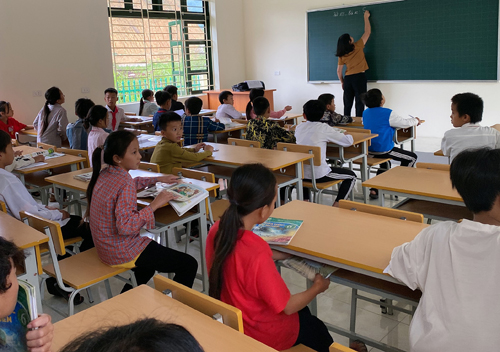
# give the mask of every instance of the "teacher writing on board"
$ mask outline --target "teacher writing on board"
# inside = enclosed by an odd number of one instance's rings
[[[367,81],[365,71],[369,68],[365,58],[363,49],[371,33],[371,26],[369,21],[370,11],[364,11],[364,33],[361,38],[357,42],[348,34],[344,34],[339,37],[338,42],[336,55],[338,58],[338,63],[337,74],[344,90],[343,96],[344,108],[344,115],[351,116],[351,112],[354,98],[356,102],[355,104],[356,116],[361,117],[365,106],[360,98],[361,94],[367,92]],[[343,66],[348,66],[344,77],[342,76]]]

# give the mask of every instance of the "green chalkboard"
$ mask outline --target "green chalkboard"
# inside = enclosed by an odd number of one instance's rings
[[[365,9],[371,12],[372,33],[365,48],[365,53],[369,68],[367,75],[368,80],[497,80],[498,54],[498,26],[499,0],[405,0],[360,6],[320,10],[312,10],[307,13],[308,43],[308,78],[309,82],[338,80],[336,72],[338,59],[335,55],[338,37],[344,33],[349,33],[357,41],[364,32],[363,13]]]

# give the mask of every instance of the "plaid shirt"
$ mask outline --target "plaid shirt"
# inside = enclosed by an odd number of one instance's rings
[[[94,243],[101,261],[109,265],[117,265],[126,263],[131,261],[141,253],[149,243],[151,239],[139,235],[141,227],[153,228],[155,224],[154,214],[150,206],[146,207],[139,211],[137,209],[137,190],[157,182],[157,178],[144,178],[138,177],[134,179],[124,169],[114,166],[109,166],[101,171],[93,191],[89,221]]]
[[[210,118],[201,116],[186,116],[184,120],[183,130],[184,134],[184,145],[192,145],[208,141],[208,131],[221,131],[225,129],[225,125],[222,123],[212,121]]]
[[[260,116],[256,118],[249,121],[247,126],[246,139],[260,142],[262,148],[270,149],[274,149],[279,142],[290,143],[295,143],[296,141],[295,137],[293,132],[287,131],[283,128],[277,123],[272,121],[268,121],[265,117]]]
[[[321,122],[326,123],[330,126],[335,126],[339,124],[351,123],[353,121],[352,117],[348,116],[345,116],[335,112],[332,112],[328,110],[326,110],[323,116],[320,121]]]

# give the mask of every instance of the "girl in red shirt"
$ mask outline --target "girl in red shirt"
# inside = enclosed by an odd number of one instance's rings
[[[208,235],[206,246],[206,255],[209,272],[209,295],[242,310],[245,334],[277,350],[284,350],[298,344],[303,344],[317,351],[328,351],[333,340],[323,322],[311,314],[307,306],[317,294],[325,291],[329,285],[329,280],[317,275],[311,288],[303,292],[292,295],[275,267],[274,260],[283,259],[288,255],[272,251],[265,241],[251,231],[255,225],[263,222],[272,214],[277,195],[277,186],[275,177],[272,172],[260,164],[249,164],[240,167],[233,173],[227,193],[230,205],[219,221],[214,224]]]
[[[8,133],[12,139],[16,139],[16,133],[22,130],[27,130],[35,128],[31,125],[26,125],[20,122],[13,118],[14,111],[10,103],[5,101],[0,101],[0,129]]]

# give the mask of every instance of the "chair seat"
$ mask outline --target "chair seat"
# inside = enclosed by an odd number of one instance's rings
[[[333,181],[317,183],[316,184],[317,189],[324,190],[330,188],[335,185],[340,183],[344,180],[331,180]],[[303,186],[307,188],[313,188],[313,186],[312,182],[309,182],[303,181]]]
[[[369,156],[367,158],[367,165],[370,166],[370,167],[379,165],[392,160],[393,159],[387,158],[377,158]],[[362,159],[357,159],[353,161],[354,164],[358,164],[361,165],[362,163]]]
[[[93,248],[86,251],[67,258],[59,262],[60,270],[65,284],[75,289],[81,289],[125,272],[129,270],[125,268],[114,268],[101,262],[97,254],[97,250]],[[52,277],[56,277],[53,264],[50,264],[43,267],[44,272]],[[85,267],[85,271],[81,269]]]
[[[456,220],[464,219],[473,220],[473,213],[464,206],[452,205],[428,201],[422,200],[411,199],[404,202],[400,207],[399,205],[398,210],[403,210],[423,214],[427,218],[438,218]]]
[[[229,200],[225,199],[221,199],[211,203],[212,216],[214,221],[218,221],[223,214],[229,206],[230,204]]]
[[[205,165],[203,166],[194,168],[194,169],[199,171],[213,173],[216,178],[219,178],[230,179],[235,169],[236,168],[227,167],[216,165]]]

